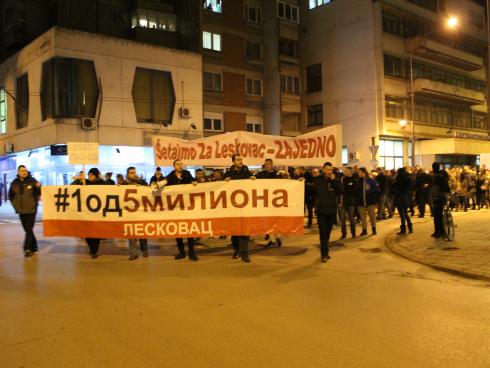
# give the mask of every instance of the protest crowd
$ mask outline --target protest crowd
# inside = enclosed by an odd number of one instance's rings
[[[261,170],[253,171],[248,168],[239,153],[232,156],[232,164],[227,170],[215,169],[208,176],[203,169],[197,169],[194,176],[184,168],[185,162],[178,160],[173,161],[173,170],[167,176],[163,175],[161,168],[157,167],[149,182],[137,174],[135,167],[128,167],[126,173],[118,173],[114,182],[111,173],[102,174],[97,168],[91,168],[86,175],[83,171],[73,180],[72,185],[85,185],[150,186],[155,192],[167,186],[190,184],[198,186],[203,183],[216,181],[270,179],[297,180],[304,182],[305,187],[304,204],[307,228],[312,228],[316,219],[320,237],[321,263],[329,259],[329,241],[333,226],[340,226],[342,239],[377,235],[378,224],[398,213],[400,220],[399,236],[411,234],[415,230],[411,218],[416,215],[420,218],[434,216],[434,231],[432,237],[443,237],[442,210],[447,205],[454,211],[478,210],[489,206],[490,171],[483,168],[457,167],[444,170],[435,162],[430,170],[419,167],[407,167],[396,170],[386,170],[382,167],[372,170],[357,166],[337,168],[327,162],[321,167],[300,167],[277,170],[271,159],[265,160]],[[26,235],[23,247],[25,257],[32,257],[38,250],[36,238],[33,231],[39,198],[41,194],[41,183],[31,176],[27,168],[21,164],[18,169],[18,175],[9,188],[8,197],[19,216]],[[193,261],[198,261],[195,244],[206,239],[176,237],[177,254],[174,259],[179,260],[188,257]],[[231,236],[234,259],[250,262],[248,249],[250,236],[239,234]],[[129,261],[149,256],[147,239],[128,239]],[[101,238],[85,238],[91,258],[98,258]],[[280,234],[263,234],[268,247],[283,246]]]

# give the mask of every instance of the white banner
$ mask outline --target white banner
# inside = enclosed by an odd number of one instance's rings
[[[335,125],[295,137],[276,136],[240,131],[227,133],[189,141],[177,138],[164,136],[153,136],[152,141],[154,150],[155,164],[159,166],[172,166],[174,160],[179,159],[183,161],[185,165],[206,166],[231,166],[231,158],[233,154],[240,153],[244,160],[244,165],[255,166],[261,166],[267,158],[273,159],[275,165],[282,166],[321,166],[327,161],[337,166],[341,166],[342,136],[342,125]]]

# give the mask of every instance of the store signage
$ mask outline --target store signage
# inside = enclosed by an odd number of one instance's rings
[[[68,142],[67,145],[68,149],[69,163],[71,165],[77,165],[98,164],[99,160],[99,147],[98,143],[94,142]]]

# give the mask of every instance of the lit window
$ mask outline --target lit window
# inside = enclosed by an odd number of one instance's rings
[[[299,95],[300,93],[300,85],[299,77],[294,76],[290,75],[281,74],[280,78],[280,82],[281,92],[290,94],[294,94]]]
[[[327,4],[331,2],[331,0],[309,0],[309,8],[310,10],[322,5]]]
[[[0,88],[0,135],[2,135],[6,134],[7,130],[7,94],[4,88]]]
[[[218,13],[221,13],[222,11],[222,0],[203,0],[203,5],[204,9],[210,11]]]
[[[203,48],[205,49],[217,51],[221,51],[221,36],[222,35],[209,32],[203,31]]]
[[[244,19],[247,21],[255,23],[261,23],[262,21],[262,11],[260,5],[256,4],[246,3],[244,5]]]
[[[249,95],[254,95],[261,96],[262,94],[262,80],[251,79],[247,78],[246,81],[246,93]]]
[[[203,126],[205,131],[217,131],[221,132],[223,131],[223,127],[222,118],[212,117],[208,116],[204,118],[204,122]]]
[[[222,91],[222,81],[221,74],[217,73],[204,72],[203,79],[204,88],[205,90],[218,91]]]
[[[144,10],[144,11],[139,10],[136,15],[133,16],[132,23],[132,28],[140,27],[175,32],[177,27],[177,19],[175,14],[171,13],[160,12]]]
[[[258,123],[247,123],[246,126],[246,130],[249,132],[262,133],[262,124]]]
[[[298,23],[299,21],[299,8],[296,6],[283,1],[278,1],[278,17],[284,19]]]
[[[379,166],[383,167],[388,170],[396,169],[404,166],[403,163],[404,158],[403,153],[403,141],[399,140],[380,140],[379,145]]]
[[[348,165],[349,163],[348,150],[347,146],[343,146],[342,149],[342,165]]]

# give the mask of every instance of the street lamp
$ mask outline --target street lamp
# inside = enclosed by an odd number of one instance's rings
[[[411,103],[412,141],[412,153],[411,166],[415,168],[415,103],[414,78],[413,61],[414,53],[417,49],[419,45],[415,41],[411,47],[410,54],[409,68],[410,66],[410,97]],[[457,28],[459,22],[458,17],[452,16],[447,19],[445,23],[447,28],[453,30]],[[399,123],[402,128],[406,126],[408,122],[402,119]],[[435,29],[422,36],[425,38],[437,31]],[[489,55],[490,53],[490,45],[489,47]],[[402,125],[403,121],[406,122]]]

